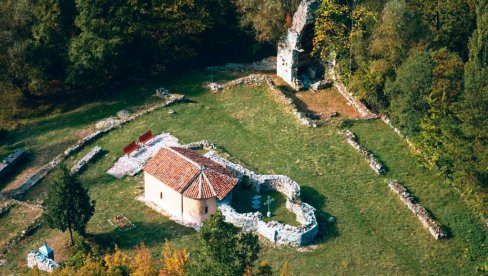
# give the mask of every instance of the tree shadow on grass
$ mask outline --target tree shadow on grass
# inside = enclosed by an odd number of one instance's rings
[[[309,204],[316,209],[315,213],[319,228],[319,233],[314,243],[317,244],[324,243],[329,240],[337,238],[340,236],[335,222],[331,223],[327,221],[332,215],[327,212],[322,211],[326,206],[326,198],[315,189],[311,187],[307,187],[301,186],[301,197],[303,201]]]
[[[144,243],[145,246],[150,247],[161,245],[167,240],[177,239],[187,235],[191,235],[195,233],[195,230],[182,226],[171,221],[167,221],[160,224],[154,223],[133,222],[135,227],[126,231],[122,231],[114,227],[112,231],[104,233],[89,235],[99,244],[108,248],[114,248],[115,244],[122,249],[134,249],[139,243]]]

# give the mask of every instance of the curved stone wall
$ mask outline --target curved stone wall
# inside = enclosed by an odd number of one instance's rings
[[[276,190],[287,196],[286,208],[295,214],[297,220],[301,225],[297,227],[273,221],[267,223],[262,220],[262,214],[258,212],[252,213],[238,213],[232,208],[228,202],[222,203],[219,207],[227,221],[241,228],[245,231],[253,231],[265,237],[276,244],[295,246],[303,246],[309,244],[314,241],[318,233],[318,225],[315,214],[315,208],[305,203],[301,202],[300,195],[300,186],[294,181],[287,176],[279,175],[260,175],[228,160],[220,156],[214,152],[210,151],[204,155],[206,157],[222,165],[234,173],[240,178],[247,176],[257,191],[263,191]]]

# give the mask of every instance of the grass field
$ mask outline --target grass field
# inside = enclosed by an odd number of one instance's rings
[[[218,77],[196,72],[167,83],[170,90],[186,94],[192,101],[156,111],[106,135],[93,144],[100,146],[107,152],[81,174],[81,180],[90,189],[91,197],[97,201],[96,213],[89,224],[87,231],[101,241],[118,245],[129,252],[141,241],[158,256],[165,239],[192,249],[195,231],[178,225],[148,208],[134,198],[143,192],[142,176],[117,180],[105,173],[122,153],[121,148],[146,130],[171,132],[183,143],[207,139],[253,170],[265,174],[285,174],[300,184],[302,189],[302,199],[316,208],[320,227],[320,233],[316,248],[299,252],[296,248],[265,246],[260,258],[269,261],[276,270],[287,260],[291,271],[297,275],[333,275],[342,274],[389,275],[393,274],[420,275],[474,275],[477,267],[487,257],[486,238],[487,231],[476,216],[470,212],[459,197],[435,172],[424,168],[403,142],[390,128],[378,121],[357,122],[351,127],[361,142],[387,166],[388,170],[386,177],[377,177],[362,157],[346,143],[335,126],[325,125],[319,128],[307,128],[298,124],[296,120],[266,87],[241,86],[215,94],[207,92],[201,83]],[[81,111],[87,116],[86,121],[76,110],[72,111],[73,123],[62,121],[64,114],[40,120],[45,128],[35,128],[32,134],[20,132],[15,135],[26,144],[33,145],[40,139],[54,143],[56,135],[49,141],[49,131],[63,131],[67,135],[93,123],[96,119],[115,113],[117,108],[104,110],[101,102],[98,109]],[[410,212],[386,186],[387,177],[397,179],[415,194],[421,204],[434,214],[438,221],[447,227],[452,238],[436,242]],[[43,240],[58,232],[43,228],[20,245],[19,249],[8,256],[8,264],[2,268],[9,272],[16,271],[29,250]],[[108,219],[122,213],[135,224],[137,228],[124,232],[117,231],[108,223]],[[32,200],[44,197],[49,176],[26,196]],[[91,145],[66,162],[71,164],[88,152]],[[331,214],[338,219],[334,225],[328,225],[325,221]],[[116,106],[126,108],[130,103],[121,104]],[[175,114],[168,114],[169,109],[175,110]],[[146,90],[141,96],[149,95]]]

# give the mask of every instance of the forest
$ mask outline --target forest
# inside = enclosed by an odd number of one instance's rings
[[[254,59],[275,51],[277,42],[290,24],[299,0],[121,0],[112,1],[90,0],[0,0],[0,99],[2,106],[0,113],[0,135],[7,135],[17,120],[47,112],[42,107],[90,97],[131,82],[170,72],[228,62]],[[375,112],[388,115],[395,126],[402,130],[420,149],[424,158],[448,179],[448,183],[463,193],[478,195],[475,204],[485,210],[488,176],[488,0],[451,0],[437,1],[403,0],[322,0],[316,15],[313,43],[315,56],[325,62],[334,61],[340,76],[351,92]]]

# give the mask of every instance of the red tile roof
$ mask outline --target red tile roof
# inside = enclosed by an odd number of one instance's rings
[[[174,147],[162,147],[159,151],[145,166],[144,171],[153,176],[186,197],[194,199],[207,199],[215,196],[220,200],[224,198],[237,184],[238,180],[235,176],[222,166],[215,162],[189,149]]]

